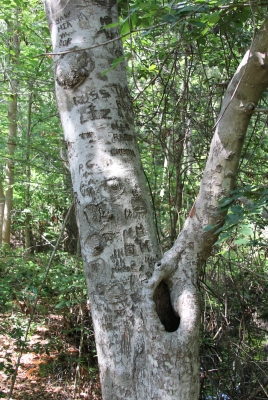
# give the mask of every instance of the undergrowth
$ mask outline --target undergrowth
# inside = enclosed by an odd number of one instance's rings
[[[12,398],[23,399],[22,394],[16,394],[16,385],[21,388],[21,378],[26,376],[25,385],[34,381],[41,383],[53,383],[68,388],[68,394],[72,398],[81,398],[80,394],[84,393],[83,398],[94,399],[100,399],[100,389],[98,379],[98,369],[93,330],[89,304],[87,300],[87,294],[81,259],[63,252],[58,252],[54,258],[46,282],[42,284],[50,254],[40,253],[22,256],[19,249],[6,251],[1,255],[0,262],[0,370],[4,383],[0,388],[0,397],[5,398],[8,394],[10,384],[13,378],[18,355],[21,351],[21,364],[15,385],[15,392]],[[25,332],[30,317],[32,321],[25,341]],[[25,394],[30,389],[25,387]]]

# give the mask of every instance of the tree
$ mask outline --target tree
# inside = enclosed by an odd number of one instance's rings
[[[217,236],[216,230],[224,223],[225,211],[218,213],[217,209],[219,198],[228,197],[234,187],[242,146],[250,119],[264,90],[268,86],[266,56],[268,44],[266,32],[268,24],[267,19],[257,34],[228,87],[217,123],[199,193],[180,233],[172,248],[161,256],[157,241],[157,236],[136,141],[132,106],[127,84],[122,45],[119,38],[116,0],[98,0],[75,2],[46,0],[45,4],[52,39],[56,86],[56,93],[70,165],[83,260],[93,319],[103,393],[103,399],[197,399],[199,391],[199,362],[198,351],[199,321],[198,272],[210,253]]]
[[[11,93],[8,108],[8,118],[9,122],[8,129],[8,138],[7,142],[8,156],[5,169],[5,180],[6,186],[4,207],[2,223],[2,240],[4,244],[10,244],[11,226],[11,213],[13,205],[13,196],[14,174],[14,155],[16,146],[17,128],[18,98],[19,82],[13,77],[9,78],[10,91]],[[7,29],[11,32],[10,49],[10,64],[14,67],[18,64],[20,49],[20,39],[18,33],[18,22],[16,21],[13,26],[7,21]],[[17,8],[16,13],[18,18],[19,11]]]

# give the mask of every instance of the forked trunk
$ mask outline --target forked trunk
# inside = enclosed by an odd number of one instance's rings
[[[163,256],[161,262],[154,223],[135,135],[132,106],[128,89],[124,62],[106,73],[113,61],[123,55],[122,46],[117,28],[104,26],[117,22],[116,0],[58,0],[46,0],[46,8],[53,45],[57,99],[69,158],[85,273],[93,318],[103,394],[104,400],[176,400],[196,400],[199,393],[199,362],[198,358],[199,306],[197,284],[197,271],[201,261],[208,255],[215,238],[211,232],[204,233],[203,229],[206,225],[215,221],[214,214],[219,196],[228,194],[234,182],[240,152],[249,117],[236,103],[232,107],[227,99],[227,110],[220,121],[202,183],[199,196],[173,248]],[[226,126],[225,114],[235,114],[239,113],[239,126],[229,127],[221,139],[220,128]],[[235,78],[229,90],[234,93]],[[256,102],[262,91],[258,95],[248,101]]]

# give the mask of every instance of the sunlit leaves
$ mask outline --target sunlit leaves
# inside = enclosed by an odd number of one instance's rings
[[[205,232],[214,231],[214,234],[220,234],[219,238],[216,244],[222,243],[226,241],[232,241],[236,245],[246,244],[258,246],[267,245],[267,239],[263,233],[268,221],[268,215],[266,208],[268,205],[268,190],[261,187],[251,186],[247,185],[245,188],[237,188],[231,192],[231,197],[221,199],[218,208],[218,213],[227,212],[224,225],[220,227],[216,225],[209,225],[203,229]]]
[[[125,54],[113,60],[111,64],[111,67],[107,69],[102,72],[102,76],[105,76],[109,71],[113,70],[122,62],[127,59],[131,56],[131,53],[123,53]]]
[[[121,29],[121,34],[123,35],[134,30],[148,28],[148,30],[162,23],[167,24],[167,27],[173,29],[178,23],[187,23],[195,28],[191,33],[189,40],[197,39],[198,37],[206,35],[209,31],[215,27],[225,30],[227,29],[231,32],[236,32],[241,29],[251,14],[252,10],[249,5],[239,2],[230,2],[226,0],[216,1],[206,1],[202,0],[198,1],[167,2],[155,1],[144,2],[139,0],[133,1],[119,1],[119,7],[122,16]]]

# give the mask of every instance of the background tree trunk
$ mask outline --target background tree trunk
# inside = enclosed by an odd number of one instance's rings
[[[33,95],[31,91],[29,96],[28,105],[27,125],[26,132],[26,180],[25,203],[26,212],[25,219],[25,249],[26,253],[29,253],[32,245],[31,240],[32,233],[31,230],[31,217],[30,208],[31,204],[30,187],[31,177],[30,154],[30,149],[31,131],[31,127],[32,105],[32,99]]]
[[[8,109],[9,126],[8,143],[7,147],[8,151],[8,159],[6,163],[5,172],[5,188],[6,186],[5,195],[5,200],[3,222],[2,241],[6,244],[10,244],[11,226],[11,215],[13,200],[14,171],[14,162],[13,158],[15,151],[16,144],[17,126],[16,117],[17,119],[17,95],[16,93],[11,96]]]
[[[103,399],[138,399],[193,400],[199,397],[199,361],[198,352],[199,330],[199,304],[197,284],[198,269],[209,254],[216,237],[212,231],[205,233],[203,229],[209,224],[222,223],[224,216],[215,216],[218,199],[229,194],[234,184],[240,152],[252,109],[250,105],[257,102],[267,84],[267,66],[262,57],[246,56],[229,86],[223,106],[222,115],[217,127],[198,197],[173,248],[158,261],[160,257],[152,213],[135,137],[132,106],[127,85],[125,66],[123,62],[106,73],[113,60],[122,56],[123,51],[117,28],[103,28],[117,21],[116,0],[60,1],[46,0],[46,8],[53,45],[57,99],[66,142],[72,179],[84,266],[95,332],[103,395]],[[262,52],[263,42],[267,46],[265,33],[262,29],[253,47],[255,52]]]
[[[10,244],[11,226],[11,214],[13,202],[14,169],[14,155],[16,146],[17,126],[17,111],[18,89],[19,85],[18,81],[11,76],[10,79],[10,89],[11,93],[8,108],[8,118],[9,122],[8,131],[8,138],[7,149],[8,157],[5,169],[5,200],[3,220],[2,231],[2,242],[5,244]],[[11,64],[15,65],[17,64],[20,52],[20,39],[15,25],[7,28],[12,31],[10,53]]]
[[[5,202],[5,197],[2,182],[2,180],[0,180],[0,243],[2,243],[2,239],[3,223],[4,210]]]

